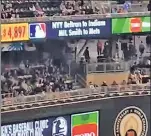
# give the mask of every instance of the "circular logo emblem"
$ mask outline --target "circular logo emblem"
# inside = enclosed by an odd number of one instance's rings
[[[144,112],[139,108],[134,106],[129,106],[131,107],[128,107],[122,110],[118,115],[115,121],[114,128],[114,135],[117,136],[145,136],[147,135],[148,127],[148,123],[147,118]]]

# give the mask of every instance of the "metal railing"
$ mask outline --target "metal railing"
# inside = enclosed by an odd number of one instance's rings
[[[129,71],[130,67],[130,63],[129,62],[125,62],[121,61],[123,62],[119,62],[115,63],[117,62],[103,63],[97,63],[87,64],[87,73],[102,73],[117,72],[122,72]]]
[[[89,19],[96,19],[107,18],[122,17],[132,17],[136,16],[134,17],[140,16],[138,17],[143,16],[150,16],[150,12],[148,11],[144,12],[136,12],[120,13],[113,13],[101,14],[97,14],[83,15],[79,15],[63,16],[57,16],[41,17],[36,17],[26,18],[22,18],[6,19],[2,19],[1,22],[2,24],[7,23],[15,23],[19,22],[17,23],[24,22],[41,22],[54,21],[58,21],[73,20]]]
[[[79,84],[83,87],[86,87],[87,85],[87,83],[85,79],[84,80],[84,76],[83,78],[80,74],[76,74],[76,79]]]
[[[77,90],[61,92],[52,92],[44,94],[40,94],[28,96],[9,97],[2,99],[2,107],[8,107],[20,105],[23,105],[37,103],[35,104],[42,102],[46,102],[50,101],[55,102],[62,100],[70,100],[79,99],[88,96],[98,95],[105,94],[117,93],[136,92],[141,92],[150,91],[150,84],[137,84],[135,85],[126,85],[104,86],[98,87],[93,89],[87,88]],[[10,94],[9,96],[11,96]]]

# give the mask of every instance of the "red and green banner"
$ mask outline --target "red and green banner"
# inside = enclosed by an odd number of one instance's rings
[[[93,111],[95,112],[89,112],[85,113],[75,114],[71,116],[71,128],[72,126],[71,130],[72,136],[99,136],[98,131],[99,133],[98,129],[99,131],[99,112],[97,111]]]
[[[145,32],[149,32],[151,31],[151,27],[150,22],[151,18],[149,17],[135,17],[131,18],[113,18],[112,21],[112,34],[116,34],[129,33],[136,33]]]

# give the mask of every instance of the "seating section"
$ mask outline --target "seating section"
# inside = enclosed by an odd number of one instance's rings
[[[32,64],[27,61],[24,63],[25,62],[21,62],[19,66],[15,68],[5,68],[5,71],[2,73],[1,78],[2,98],[7,97],[8,94],[12,94],[14,97],[21,96],[34,95],[39,93],[63,91],[68,91],[72,89],[72,81],[68,76],[68,75],[65,71],[63,66],[58,67],[60,66],[54,64],[53,61],[51,61],[47,59],[47,60],[43,62],[49,63],[49,65],[46,65],[45,63],[34,65],[30,65]]]
[[[116,1],[112,2],[107,2],[103,1],[99,2],[100,1],[87,0],[89,1],[77,0],[70,1],[64,0],[66,1],[60,0],[54,0],[56,1],[48,0],[2,0],[2,9],[1,18],[3,19],[12,18],[20,18],[33,17],[52,16],[76,15],[83,14],[103,14],[107,15],[111,13],[118,13],[137,12],[141,12],[150,11],[151,7],[150,8],[151,4],[146,1],[142,1],[141,3],[130,3],[118,4]]]
[[[2,18],[23,18],[28,17],[43,16],[45,12],[45,15],[50,16],[54,15],[61,12],[59,7],[61,3],[61,0],[56,1],[54,2],[50,0],[37,0],[39,1],[33,0],[14,0],[10,1],[2,1]]]

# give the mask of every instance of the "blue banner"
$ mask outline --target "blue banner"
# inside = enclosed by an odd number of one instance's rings
[[[91,19],[89,20],[78,20],[72,21],[74,20],[66,21],[58,21],[47,23],[47,38],[57,38],[61,37],[68,38],[85,38],[89,37],[91,38],[95,37],[104,38],[108,38],[111,34],[111,19]]]
[[[17,123],[9,125],[5,125],[1,127],[1,136],[71,136],[71,120],[70,116],[61,116],[59,117],[54,117],[41,120],[37,120],[28,122]]]

